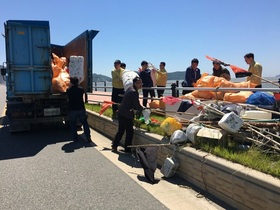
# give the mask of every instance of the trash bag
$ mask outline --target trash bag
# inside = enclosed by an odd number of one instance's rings
[[[177,144],[186,142],[188,138],[186,134],[181,130],[178,130],[174,131],[174,132],[170,138],[170,144]]]
[[[193,123],[189,125],[186,130],[187,139],[194,144],[196,139],[196,136],[198,132],[202,127],[202,126],[195,123]]]
[[[148,147],[144,148],[138,147],[136,149],[136,155],[141,165],[144,170],[144,174],[146,179],[152,184],[158,183],[157,182],[154,177],[154,175],[157,165],[156,158],[157,160],[157,155],[158,147]]]
[[[170,136],[175,132],[173,131],[180,130],[182,128],[182,124],[175,119],[176,118],[169,117],[167,118],[161,123],[160,127],[162,128],[166,135]]]
[[[258,91],[254,93],[249,96],[246,102],[247,104],[260,105],[274,105],[275,101],[274,95],[273,94],[259,91]]]
[[[142,113],[144,118],[145,124],[149,124],[150,123],[150,119],[149,119],[151,112],[151,110],[149,109],[143,109]]]

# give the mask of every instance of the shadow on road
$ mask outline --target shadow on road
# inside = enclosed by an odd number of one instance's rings
[[[135,155],[123,153],[123,151],[121,151],[117,154],[119,154],[118,160],[134,168],[142,168],[139,162],[135,156]]]
[[[97,146],[96,144],[92,142],[93,143],[89,143],[83,140],[80,140],[76,142],[71,142],[64,145],[63,145],[61,149],[66,153],[71,153],[78,149],[82,148],[93,147]]]
[[[28,157],[36,155],[38,153],[44,148],[49,145],[54,144],[61,142],[71,141],[71,135],[70,130],[61,124],[49,124],[47,125],[37,125],[33,127],[30,131],[25,131],[14,133],[13,134],[9,133],[9,129],[8,125],[2,125],[5,127],[0,128],[0,160],[3,160],[17,158]],[[69,145],[68,148],[72,148]]]

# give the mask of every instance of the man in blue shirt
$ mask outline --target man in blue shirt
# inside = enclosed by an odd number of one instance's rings
[[[182,86],[185,87],[194,87],[194,82],[195,84],[197,80],[201,78],[201,75],[200,70],[201,69],[197,68],[199,62],[197,58],[194,58],[191,62],[191,66],[186,69],[185,78],[186,79],[182,82]],[[192,90],[183,90],[182,93],[184,95],[190,92],[192,92]]]

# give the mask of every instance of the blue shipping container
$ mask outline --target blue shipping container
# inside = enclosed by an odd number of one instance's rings
[[[51,61],[50,36],[49,21],[28,21],[8,20],[5,25],[6,53],[7,70],[8,74],[7,83],[7,97],[10,97],[25,94],[42,94],[51,92]]]

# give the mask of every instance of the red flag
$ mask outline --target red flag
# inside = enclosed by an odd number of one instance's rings
[[[167,97],[163,97],[162,101],[167,104],[169,105],[173,105],[178,102],[182,100],[180,99],[175,97],[169,96],[165,96]]]
[[[214,61],[218,61],[223,64],[224,62],[221,61],[221,60],[214,58],[211,57],[206,55],[206,58],[209,60]]]
[[[233,65],[230,65],[230,67],[235,74],[236,78],[244,77],[249,76],[253,75],[252,74],[252,73],[247,71],[247,70],[241,68]]]
[[[108,101],[104,101],[101,107],[101,109],[99,113],[99,115],[102,115],[108,108],[112,106],[113,103],[114,105],[114,102]]]
[[[246,70],[241,68],[233,65],[230,65],[230,68],[234,71],[232,72],[236,73],[243,72],[241,73],[246,72],[248,71]]]
[[[229,66],[230,65],[218,59],[214,58],[211,57],[206,55],[206,58],[212,61],[219,61],[220,63],[221,64],[225,66]]]

